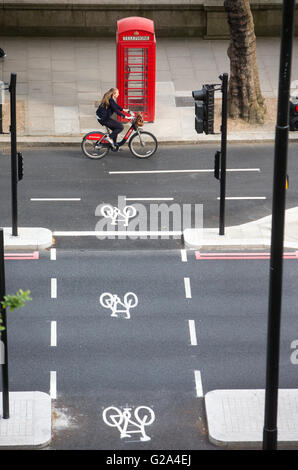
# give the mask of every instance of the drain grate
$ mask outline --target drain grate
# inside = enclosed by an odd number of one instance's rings
[[[194,105],[194,99],[190,96],[177,96],[175,97],[176,107],[193,107]]]

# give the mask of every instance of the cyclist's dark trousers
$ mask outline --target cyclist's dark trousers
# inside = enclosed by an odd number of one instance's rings
[[[123,124],[111,118],[105,120],[104,125],[111,129],[112,130],[112,134],[111,132],[110,136],[115,144],[116,143],[118,134],[122,132],[124,128]]]

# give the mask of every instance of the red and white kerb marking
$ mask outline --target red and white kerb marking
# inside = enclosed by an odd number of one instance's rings
[[[195,251],[196,260],[221,260],[219,259],[227,260],[231,260],[264,259],[270,259],[270,252],[255,252],[254,253],[250,252],[244,253],[245,252],[235,253],[232,252],[228,253],[202,253],[199,251]],[[286,259],[298,259],[298,251],[292,252],[284,253],[283,258]]]
[[[6,260],[38,260],[39,258],[39,253],[40,252],[36,251],[32,253],[5,253],[4,258]]]

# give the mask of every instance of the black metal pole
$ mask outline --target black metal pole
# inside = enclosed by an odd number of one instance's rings
[[[219,235],[224,235],[225,229],[225,205],[226,183],[226,159],[227,137],[227,102],[228,80],[228,75],[229,74],[225,73],[219,77],[222,79],[222,113],[221,136],[221,153],[220,176],[220,203],[219,226]]]
[[[4,364],[2,364],[2,383],[3,389],[2,393],[3,411],[3,418],[8,420],[9,416],[9,390],[8,367],[8,354],[7,335],[7,331],[6,310],[0,306],[2,321],[2,325],[5,329],[1,331],[1,340],[4,346]],[[3,301],[5,294],[5,279],[4,256],[4,244],[3,229],[0,229],[0,301]]]
[[[274,177],[273,188],[272,218],[271,241],[270,276],[267,345],[267,356],[264,427],[263,432],[263,450],[277,450],[277,420],[278,398],[279,366],[280,336],[280,322],[281,312],[282,290],[283,248],[285,207],[286,181],[289,120],[289,98],[294,21],[295,5],[295,0],[285,0],[283,4],[283,19],[280,55],[279,86],[277,120],[275,138]]]
[[[0,79],[0,134],[3,134],[3,112],[4,94],[4,81],[3,83]]]
[[[2,101],[1,101],[0,102],[0,134],[3,134],[3,123],[2,112],[3,114],[2,107]],[[1,91],[0,92],[2,95]],[[0,97],[0,101],[1,99]]]
[[[12,72],[11,79],[9,88],[10,94],[10,111],[11,123],[10,127],[11,137],[11,181],[12,203],[12,235],[17,237],[18,233],[18,218],[17,195],[17,144],[16,139],[17,135],[16,128],[16,74]]]

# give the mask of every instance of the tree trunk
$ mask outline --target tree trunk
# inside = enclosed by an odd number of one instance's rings
[[[254,25],[249,0],[225,0],[224,4],[227,14],[231,37],[230,44],[227,52],[230,59],[230,75],[228,97],[228,108],[229,116],[233,119],[240,118],[252,124],[257,123],[262,124],[264,121],[264,116],[266,109],[261,92],[257,63],[256,52],[256,39],[254,31]]]

